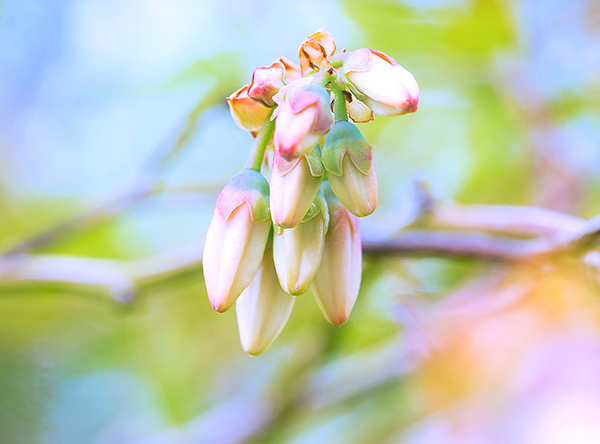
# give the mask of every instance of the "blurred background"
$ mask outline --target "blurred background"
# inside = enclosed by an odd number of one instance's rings
[[[586,219],[600,213],[600,8],[598,1],[406,0],[295,1],[179,0],[0,0],[0,287],[0,442],[10,444],[360,443],[596,443],[600,441],[600,314],[597,283],[579,258],[568,256],[541,267],[463,258],[365,254],[362,289],[349,322],[340,329],[325,322],[310,292],[299,297],[285,331],[261,357],[248,358],[240,348],[234,311],[219,315],[208,306],[199,260],[217,192],[244,163],[252,138],[233,123],[224,98],[250,80],[252,70],[282,55],[296,62],[300,41],[323,26],[334,35],[339,49],[370,47],[391,55],[414,74],[422,90],[418,113],[398,118],[380,118],[359,128],[374,147],[381,207],[362,226],[398,230],[415,180],[426,181],[435,196],[465,204],[537,206]]]

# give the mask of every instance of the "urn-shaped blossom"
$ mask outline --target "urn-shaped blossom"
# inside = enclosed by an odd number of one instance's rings
[[[372,159],[372,148],[354,124],[346,121],[341,121],[336,123],[328,133],[323,147],[322,160],[331,187],[343,205],[351,212],[360,217],[366,216],[374,212],[377,206],[377,180]]]
[[[318,144],[309,154],[287,160],[276,151],[273,156],[273,165],[271,171],[270,199],[272,220],[274,224],[285,228],[290,228],[298,225],[311,206],[321,184],[323,173],[320,157],[320,149]]]
[[[242,293],[236,303],[236,309],[239,332],[241,343],[245,352],[251,355],[261,354],[273,341],[279,335],[286,323],[292,310],[295,298],[286,293],[280,286],[275,270],[272,250],[269,245],[266,250],[260,267],[251,283]]]
[[[213,217],[207,233],[203,257],[203,270],[208,296],[212,307],[219,312],[227,311],[242,292],[251,282],[261,263],[271,227],[269,207],[269,185],[265,178],[258,172],[251,170],[244,170],[235,174],[218,196]]]
[[[329,224],[329,215],[323,192],[319,191],[309,211],[300,223],[292,229],[276,229],[273,242],[273,251],[276,269],[279,281],[284,290],[293,295],[298,295],[305,292],[312,280],[319,266],[324,245],[324,240]]]
[[[345,60],[342,68],[342,72],[349,87],[356,96],[377,114],[383,116],[392,116],[415,112],[417,108],[419,99],[419,87],[413,75],[392,58],[381,52],[365,48],[354,51]]]
[[[329,228],[325,237],[325,242],[320,265],[311,285],[314,294],[318,305],[328,321],[338,326],[346,322],[357,298],[360,286],[362,270],[362,258],[361,241],[359,229],[359,219],[348,211],[335,196],[325,181],[323,186],[330,216]]]
[[[274,147],[283,158],[290,159],[306,154],[314,147],[331,127],[333,123],[333,118],[330,106],[330,99],[329,94],[325,88],[316,84],[309,84],[297,87],[290,84],[277,111],[276,122],[274,136]],[[298,81],[303,82],[304,78]]]
[[[255,135],[260,129],[271,110],[262,104],[254,100],[248,96],[248,85],[246,85],[227,98],[231,115],[238,126],[243,129],[251,132]]]

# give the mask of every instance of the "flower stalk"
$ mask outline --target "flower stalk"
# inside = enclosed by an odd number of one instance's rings
[[[331,81],[331,90],[334,96],[334,102],[333,109],[334,113],[335,123],[348,120],[348,116],[346,103],[346,99],[344,93],[344,87],[340,83],[336,81]]]
[[[274,110],[271,110],[267,116],[263,124],[256,137],[245,166],[248,169],[260,172],[262,165],[266,148],[273,134],[275,127],[275,120],[270,120]]]

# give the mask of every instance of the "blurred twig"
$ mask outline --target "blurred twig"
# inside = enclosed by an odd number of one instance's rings
[[[537,207],[498,205],[462,205],[434,196],[426,179],[417,175],[403,186],[393,202],[392,208],[383,214],[374,216],[364,220],[363,227],[367,229],[371,241],[379,241],[387,238],[411,225],[422,224],[428,228],[451,229],[463,231],[474,230],[489,233],[528,237],[556,234],[561,232],[576,233],[584,229],[585,220],[559,212]]]
[[[428,221],[431,226],[439,226],[449,228],[459,228],[463,230],[479,230],[494,233],[525,236],[536,236],[549,235],[561,232],[570,233],[576,233],[584,228],[585,221],[579,218],[562,213],[537,207],[517,206],[504,206],[480,205],[464,206],[441,201],[435,203],[428,217]]]
[[[205,111],[224,101],[225,97],[235,88],[238,82],[233,79],[226,79],[221,81],[208,94],[204,96],[188,114],[181,124],[160,144],[156,148],[144,163],[133,185],[124,191],[105,199],[105,202],[82,213],[64,222],[58,224],[8,250],[4,254],[8,256],[26,253],[47,245],[84,228],[91,227],[127,210],[147,197],[158,194],[162,191],[162,187],[156,183],[162,171],[177,157],[182,153],[198,130],[199,119]]]
[[[130,261],[114,261],[102,259],[80,258],[56,255],[15,254],[0,256],[0,282],[54,282],[105,289],[116,301],[129,302],[135,293],[179,276],[201,268],[203,240],[181,248],[157,254],[140,260]],[[389,254],[400,255],[410,253],[422,255],[443,255],[469,257],[479,259],[512,262],[539,260],[566,252],[577,254],[594,243],[600,234],[600,215],[590,220],[578,223],[579,231],[562,230],[532,239],[521,239],[472,231],[476,221],[472,220],[464,231],[413,229],[405,230],[384,240],[371,241],[367,232],[363,237],[363,250],[370,254]],[[538,215],[537,209],[516,210],[512,207],[489,207],[494,214],[504,208],[514,215],[520,213],[523,218],[513,226],[537,227],[536,222],[526,217]],[[484,212],[483,208],[479,206],[475,212]],[[492,227],[496,232],[498,227]]]
[[[55,255],[13,255],[0,257],[0,282],[7,284],[16,283],[47,283],[63,285],[78,288],[84,288],[93,292],[97,292],[109,297],[118,302],[123,303],[131,302],[134,295],[134,281],[128,276],[123,268],[115,261],[104,259],[97,259]]]
[[[575,251],[580,248],[584,248],[596,239],[600,233],[600,215],[588,221],[577,223],[578,231],[563,231],[551,232],[547,235],[532,239],[520,239],[474,232],[463,232],[443,230],[414,230],[404,231],[383,241],[373,242],[363,236],[363,249],[368,252],[383,254],[416,253],[428,255],[434,254],[461,256],[504,261],[517,261],[528,260],[567,251]],[[522,219],[514,225],[536,230],[541,226],[536,224],[535,220]],[[466,230],[487,225],[487,221],[479,226],[475,220],[467,224]],[[500,226],[492,226],[493,231],[499,231]],[[506,230],[510,232],[513,228],[509,226]],[[531,211],[532,215],[537,212]]]
[[[526,241],[506,237],[492,236],[480,233],[461,233],[444,230],[435,231],[427,230],[407,230],[382,241],[370,241],[368,236],[363,236],[363,251],[373,254],[399,254],[414,253],[422,255],[443,255],[460,256],[505,261],[509,261],[518,259]]]

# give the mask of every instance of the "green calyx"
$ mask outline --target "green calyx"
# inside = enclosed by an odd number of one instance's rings
[[[329,213],[326,199],[324,193],[322,189],[320,189],[317,194],[314,200],[309,209],[303,218],[301,222],[302,223],[309,221],[321,213],[324,220],[324,235],[327,232],[329,224]]]
[[[270,190],[268,182],[261,173],[251,169],[244,169],[233,176],[220,194],[217,200],[216,208],[226,219],[238,207],[243,204],[248,205],[253,223],[259,223],[264,221],[270,219]]]
[[[343,160],[346,153],[348,153],[353,163],[362,174],[367,175],[370,171],[372,167],[372,148],[356,126],[348,121],[338,121],[331,129],[326,136],[321,159],[323,166],[328,173],[338,176],[342,176],[343,172]]]
[[[267,116],[259,132],[256,137],[248,158],[246,162],[246,168],[260,172],[264,157],[264,154],[269,141],[273,134],[275,126],[275,119],[271,119],[271,118],[275,109],[274,107]]]

